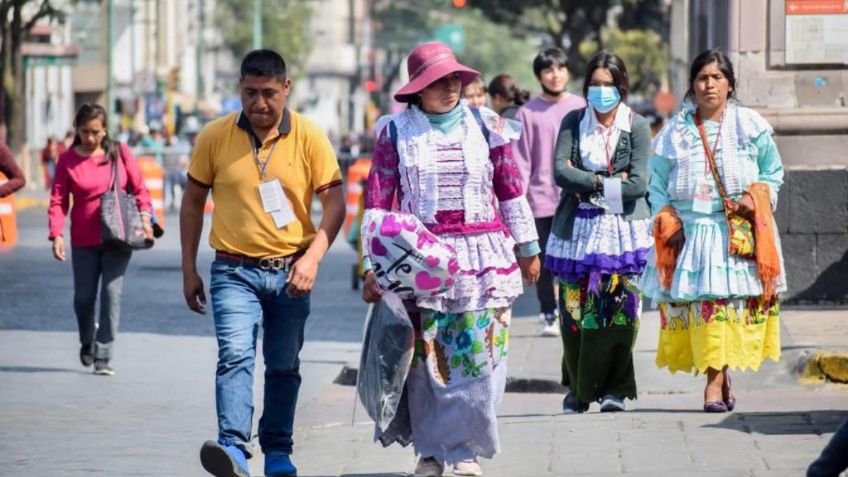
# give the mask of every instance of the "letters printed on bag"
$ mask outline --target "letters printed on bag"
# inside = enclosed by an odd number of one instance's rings
[[[455,276],[459,268],[455,251],[432,233],[415,217],[409,214],[371,210],[364,221],[363,233],[364,249],[368,251],[378,285],[382,288],[403,296],[434,296],[445,292],[453,285]]]

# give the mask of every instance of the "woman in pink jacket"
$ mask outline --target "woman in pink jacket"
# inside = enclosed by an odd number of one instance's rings
[[[118,327],[123,280],[132,252],[102,244],[100,230],[100,198],[110,187],[114,161],[118,161],[119,186],[134,193],[148,240],[153,238],[150,197],[135,159],[127,146],[109,138],[106,129],[108,123],[105,108],[89,103],[80,107],[74,121],[76,132],[73,145],[59,157],[48,210],[49,238],[53,243],[53,254],[58,261],[65,261],[64,221],[70,207],[71,227],[71,253],[74,282],[74,308],[78,323],[81,344],[80,359],[84,366],[94,365],[94,373],[98,375],[113,375],[114,371],[110,364],[113,344]],[[98,282],[101,282],[100,322],[95,320],[95,306]],[[73,195],[73,207],[69,205]]]

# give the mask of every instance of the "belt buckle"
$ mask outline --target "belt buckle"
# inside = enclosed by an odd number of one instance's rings
[[[287,271],[287,261],[285,257],[278,257],[270,258],[266,257],[259,260],[259,267],[264,270],[269,270],[278,271],[280,270]]]

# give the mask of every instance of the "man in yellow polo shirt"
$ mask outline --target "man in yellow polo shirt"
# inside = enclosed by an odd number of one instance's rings
[[[345,210],[338,163],[328,138],[317,125],[285,107],[291,86],[283,58],[272,50],[255,50],[245,57],[241,66],[240,86],[243,111],[217,119],[206,126],[198,137],[189,168],[189,180],[180,213],[184,294],[189,309],[199,313],[206,313],[204,286],[195,266],[203,221],[203,210],[209,189],[215,202],[209,243],[217,252],[211,267],[210,295],[219,349],[216,376],[216,396],[219,434],[217,440],[204,442],[200,455],[203,468],[217,477],[249,477],[247,461],[252,455],[253,377],[257,332],[262,326],[265,369],[264,411],[258,425],[259,442],[265,457],[265,475],[278,477],[297,475],[291,460],[293,421],[300,382],[299,357],[310,304],[309,297],[319,264],[343,223]],[[311,206],[314,194],[320,198],[324,212],[317,231],[311,220]]]

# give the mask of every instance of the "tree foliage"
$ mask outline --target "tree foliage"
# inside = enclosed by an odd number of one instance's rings
[[[313,11],[307,0],[262,0],[260,3],[262,11],[262,47],[274,49],[282,54],[285,59],[292,76],[296,77],[302,71],[312,47],[309,31],[309,25]],[[224,47],[229,50],[237,61],[253,49],[253,38],[254,0],[229,0],[217,3],[217,20],[223,32]]]
[[[611,49],[603,32],[610,22],[608,17],[613,8],[617,6],[619,27],[624,30],[637,29],[658,31],[663,39],[667,37],[666,7],[664,0],[525,0],[520,2],[509,0],[469,0],[469,5],[480,10],[487,17],[495,22],[509,26],[514,35],[540,39],[543,46],[558,46],[564,48],[569,56],[570,69],[578,76],[583,75],[587,61],[585,42],[591,42],[595,51],[604,48]],[[610,36],[619,42],[623,38]],[[622,43],[616,43],[617,48]]]
[[[464,48],[455,52],[461,62],[480,71],[487,82],[497,74],[508,73],[514,77],[523,89],[535,90],[536,81],[532,72],[532,62],[537,50],[530,38],[514,35],[508,25],[497,23],[477,10],[469,8],[457,9],[444,0],[394,1],[374,1],[371,14],[374,21],[376,45],[384,51],[385,56],[380,95],[384,109],[394,89],[398,87],[397,80],[406,55],[418,44],[436,39],[436,30],[440,27],[450,24],[460,27],[464,38]]]
[[[0,37],[3,41],[0,45],[0,80],[3,84],[0,88],[0,107],[2,114],[0,121],[7,126],[9,134],[9,146],[17,153],[26,140],[25,120],[26,114],[24,65],[21,48],[25,38],[36,24],[44,18],[61,19],[65,16],[61,6],[68,3],[54,0],[0,0]]]
[[[645,99],[650,99],[660,86],[661,78],[668,67],[668,47],[654,30],[622,30],[614,27],[613,29],[604,29],[603,33],[605,48],[621,57],[628,69],[629,78],[631,91]],[[581,44],[581,55],[588,58],[595,54],[599,50],[597,42],[586,41]]]
[[[524,38],[515,38],[511,35],[509,27],[489,21],[478,11],[472,10],[463,15],[458,17],[456,22],[464,27],[465,35],[465,49],[458,54],[459,59],[464,63],[480,71],[487,84],[495,76],[502,73],[511,74],[521,88],[532,91],[537,89],[537,81],[533,73],[532,64],[533,59],[537,53],[536,47],[528,40]]]
[[[470,0],[469,4],[478,9],[495,22],[510,25],[514,34],[539,38],[547,46],[559,46],[566,50],[569,55],[570,68],[578,72],[582,72],[586,61],[579,53],[579,45],[584,40],[594,40],[602,44],[601,29],[605,24],[610,7],[620,2],[613,0],[530,0],[518,2],[507,0]]]

